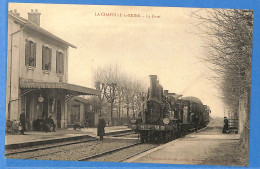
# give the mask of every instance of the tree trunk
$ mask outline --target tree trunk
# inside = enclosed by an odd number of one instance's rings
[[[129,118],[129,107],[127,107],[127,118]]]
[[[111,121],[112,127],[114,125],[113,112],[113,103],[112,101],[110,107],[111,105],[110,109],[111,107]]]
[[[119,100],[118,111],[118,119],[119,121],[121,117],[120,113],[121,115],[121,99]]]
[[[135,115],[134,108],[135,108],[133,103],[132,109],[133,113],[132,111],[133,115],[134,118]]]

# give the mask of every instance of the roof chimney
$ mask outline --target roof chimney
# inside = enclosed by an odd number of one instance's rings
[[[17,12],[17,9],[13,9],[15,10],[10,10],[9,12],[15,15],[19,16],[21,14]]]
[[[40,17],[41,13],[38,12],[38,9],[35,9],[35,12],[32,8],[30,13],[29,11],[28,14],[28,19],[29,21],[34,23],[40,26]]]

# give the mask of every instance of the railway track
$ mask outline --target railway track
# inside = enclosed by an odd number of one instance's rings
[[[11,155],[25,153],[32,152],[36,151],[49,149],[59,147],[66,146],[70,145],[83,143],[88,142],[99,140],[96,138],[92,138],[94,139],[84,139],[80,141],[76,141],[64,143],[65,142],[61,143],[58,143],[50,145],[46,145],[38,146],[35,148],[31,148],[23,150],[19,150],[21,151],[15,149],[11,150],[8,150],[6,154],[5,152],[5,156],[7,157]]]
[[[93,156],[96,154],[98,154],[127,146],[132,146],[133,143],[136,144],[136,140],[128,140],[117,138],[113,138],[107,137],[104,141],[100,141],[97,139],[93,139],[77,141],[66,143],[47,146],[34,148],[29,149],[20,151],[13,152],[9,152],[5,154],[6,158],[15,159],[35,159],[62,160],[69,160],[78,161],[78,159],[83,159],[81,158],[86,157],[86,153],[89,156]]]
[[[118,134],[114,136],[116,137],[111,136],[107,136],[104,141],[100,141],[95,138],[91,138],[83,140],[71,142],[57,144],[39,147],[32,148],[15,152],[8,152],[5,154],[6,158],[15,159],[29,159],[52,160],[58,160],[81,161],[101,161],[122,162],[126,160],[149,150],[156,147],[160,146],[162,144],[142,143],[137,140],[137,135],[134,133],[126,133],[124,134]],[[122,137],[129,137],[134,139],[126,139]]]
[[[37,151],[42,150],[54,148],[59,147],[66,146],[74,144],[78,144],[88,142],[95,141],[99,139],[97,138],[88,138],[86,139],[80,139],[76,141],[69,141],[57,143],[48,144],[44,145],[34,146],[31,148],[24,148],[6,149],[5,152],[5,156],[7,157],[11,155],[24,153]],[[134,132],[129,132],[125,133],[117,134],[109,136],[110,137],[115,137],[115,138],[134,134]]]
[[[107,151],[107,152],[100,153],[92,156],[82,158],[77,161],[88,161],[92,159],[96,158],[109,154],[116,152],[121,150],[126,149],[130,147],[137,146],[135,145],[139,145],[142,143],[137,143],[133,144],[122,147]]]
[[[104,161],[119,162],[123,162],[128,159],[138,155],[154,148],[159,146],[161,145],[155,144],[151,144],[137,143],[128,146],[122,147],[112,150],[105,152],[92,156],[80,159],[79,161]]]

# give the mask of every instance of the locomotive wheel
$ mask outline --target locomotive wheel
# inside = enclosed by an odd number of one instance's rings
[[[166,132],[166,138],[167,142],[170,142],[172,139],[172,133],[173,132],[170,131]]]
[[[162,135],[162,139],[163,143],[166,143],[170,141],[171,137],[171,136],[170,132],[163,132]]]
[[[148,135],[145,133],[140,133],[140,137],[141,143],[144,143],[148,141],[148,137],[147,139]]]
[[[177,133],[173,131],[171,133],[171,140],[175,140],[176,139],[176,135]]]
[[[144,143],[144,138],[143,133],[140,133],[140,137],[141,143]]]
[[[141,138],[141,143],[145,143],[147,141],[143,138]]]

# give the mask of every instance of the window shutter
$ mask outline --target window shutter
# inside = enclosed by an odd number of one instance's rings
[[[45,62],[44,60],[45,65],[49,63],[49,57],[50,53],[49,48],[45,47],[45,57],[44,58]]]
[[[62,53],[60,51],[59,56],[59,68],[61,75],[63,73],[62,70]]]
[[[33,67],[37,68],[36,67],[36,43],[32,43],[33,47],[33,57],[32,55],[33,59]]]
[[[52,58],[52,49],[49,49],[49,70],[51,70],[51,66]]]
[[[45,54],[46,56],[45,48],[46,47],[42,46],[42,70],[45,70]]]
[[[30,46],[29,42],[26,42],[25,47],[25,65],[28,66],[29,66],[29,60],[30,50]]]
[[[60,52],[56,51],[56,73],[60,72],[59,71],[59,66],[58,68],[59,62],[59,53]]]
[[[60,60],[61,64],[61,68],[60,68],[63,75],[64,73],[64,55],[65,54],[61,53],[61,62]]]

